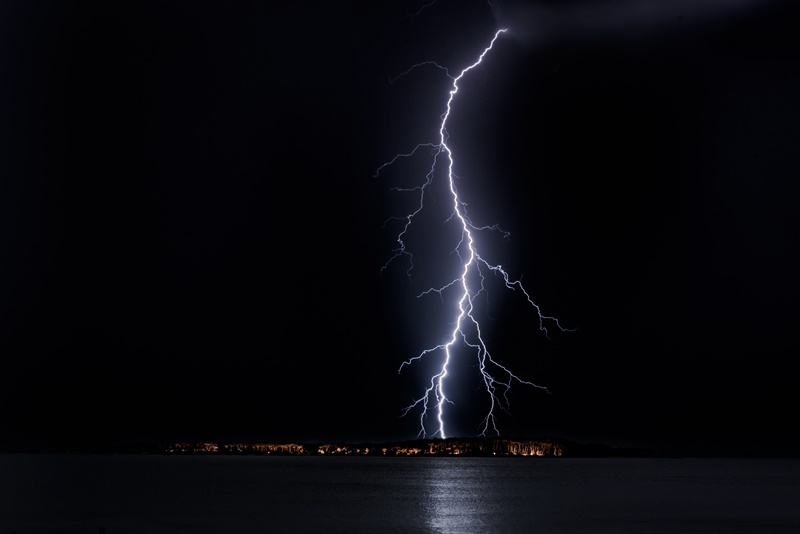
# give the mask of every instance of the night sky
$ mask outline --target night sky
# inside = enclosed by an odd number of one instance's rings
[[[414,197],[391,188],[418,186],[425,178],[425,162],[410,159],[373,176],[380,165],[420,143],[435,142],[450,82],[442,70],[425,65],[390,83],[415,63],[434,61],[456,73],[475,60],[501,24],[511,29],[462,85],[448,126],[461,192],[476,225],[498,224],[511,235],[481,233],[481,250],[523,282],[536,303],[575,332],[540,334],[536,316],[517,294],[491,287],[484,330],[494,358],[552,393],[516,385],[498,427],[507,436],[549,436],[652,448],[668,454],[800,454],[795,435],[798,395],[800,232],[800,10],[794,1],[546,1],[523,3],[442,0],[423,9],[425,2],[89,1],[1,1],[0,10],[0,449],[19,450],[137,440],[382,440],[415,438],[419,419],[400,413],[426,386],[425,366],[396,371],[402,362],[446,337],[452,319],[437,296],[417,299],[421,291],[453,280],[453,241],[445,241],[444,195],[436,193],[407,244],[415,254],[414,269],[391,258],[398,227],[390,218],[407,214]],[[454,409],[451,435],[477,435],[483,413],[473,355],[459,383],[465,398]]]

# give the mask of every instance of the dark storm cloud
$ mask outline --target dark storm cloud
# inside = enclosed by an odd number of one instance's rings
[[[720,23],[772,4],[775,0],[563,0],[518,1],[497,1],[492,8],[499,26],[510,28],[512,34],[518,41],[527,45],[549,44],[557,40],[589,40],[600,38],[605,40],[624,39],[679,29],[690,29],[699,25],[707,26]]]

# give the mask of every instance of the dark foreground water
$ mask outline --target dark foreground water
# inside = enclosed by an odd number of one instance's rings
[[[117,455],[0,455],[0,534],[87,533],[126,534],[161,533],[278,533],[282,532],[359,533],[524,533],[549,534],[588,533],[800,533],[800,460],[706,459],[535,459],[308,457],[241,457]]]

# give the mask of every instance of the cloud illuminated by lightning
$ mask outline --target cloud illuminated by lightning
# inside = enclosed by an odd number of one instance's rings
[[[462,344],[475,354],[482,384],[489,399],[489,408],[482,422],[481,436],[491,431],[499,435],[495,414],[498,409],[508,409],[508,395],[514,382],[534,387],[549,392],[545,387],[523,379],[493,358],[484,339],[480,323],[473,312],[476,297],[485,291],[485,276],[490,273],[501,278],[506,288],[519,292],[536,312],[539,330],[548,336],[547,325],[553,325],[561,331],[569,330],[561,326],[556,318],[544,315],[520,281],[511,279],[508,273],[499,265],[492,264],[481,255],[474,238],[476,232],[488,230],[500,231],[508,237],[498,226],[475,226],[468,217],[465,203],[459,196],[455,181],[453,152],[448,144],[447,124],[451,113],[451,106],[459,90],[459,83],[467,74],[481,63],[507,29],[500,29],[474,63],[466,67],[456,76],[452,76],[447,69],[430,60],[417,64],[389,81],[394,82],[414,69],[426,65],[432,65],[443,70],[452,81],[446,106],[438,131],[438,143],[420,143],[409,152],[399,154],[376,170],[375,177],[385,168],[427,149],[432,154],[432,162],[423,183],[415,187],[395,190],[418,194],[419,202],[414,210],[402,217],[392,218],[401,222],[401,229],[397,235],[394,253],[382,268],[386,269],[394,260],[404,257],[409,261],[408,276],[414,267],[412,254],[406,246],[406,235],[414,220],[425,207],[426,194],[437,173],[437,165],[443,157],[452,205],[452,209],[448,218],[459,226],[460,236],[454,250],[460,259],[461,272],[448,283],[438,288],[430,288],[417,296],[421,298],[434,292],[440,295],[455,293],[457,310],[446,342],[428,348],[402,363],[398,371],[421,360],[430,358],[435,354],[441,354],[443,359],[438,369],[431,377],[422,394],[403,410],[404,416],[412,412],[419,412],[420,437],[447,437],[445,419],[447,405],[451,402],[446,391],[449,368],[456,346]],[[427,424],[432,411],[435,415],[436,423],[434,432],[428,432]]]

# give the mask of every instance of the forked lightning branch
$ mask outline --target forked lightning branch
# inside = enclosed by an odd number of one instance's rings
[[[396,190],[419,196],[413,210],[403,216],[391,218],[401,221],[393,254],[382,268],[401,258],[407,259],[409,276],[414,266],[412,251],[406,242],[409,230],[426,206],[427,196],[435,179],[443,174],[449,188],[451,211],[447,218],[459,227],[460,236],[455,243],[443,243],[442,246],[455,251],[460,261],[460,269],[443,286],[430,288],[417,296],[422,298],[436,292],[441,298],[450,297],[455,304],[450,315],[443,320],[444,342],[427,348],[402,363],[398,371],[426,360],[435,360],[435,369],[428,381],[422,386],[419,396],[403,409],[403,416],[416,413],[419,418],[419,436],[446,438],[448,409],[452,404],[447,392],[452,388],[450,369],[454,359],[461,353],[471,354],[483,389],[488,399],[488,408],[480,428],[481,436],[491,432],[499,435],[496,416],[498,410],[507,410],[511,388],[516,383],[548,391],[546,387],[521,378],[493,357],[487,345],[475,307],[476,298],[485,291],[485,276],[499,276],[505,287],[520,294],[535,311],[539,330],[548,336],[548,325],[553,325],[561,331],[566,331],[554,317],[544,315],[520,281],[511,279],[501,265],[492,263],[482,255],[474,236],[479,232],[499,230],[496,225],[475,226],[468,216],[465,202],[459,195],[455,180],[456,155],[448,144],[447,129],[453,103],[460,89],[459,82],[483,62],[492,50],[497,40],[509,30],[499,29],[489,44],[472,64],[461,70],[457,76],[452,76],[447,69],[433,62],[426,62],[413,66],[392,81],[408,74],[417,67],[434,63],[452,80],[446,105],[441,116],[437,141],[418,144],[410,152],[399,154],[377,169],[376,176],[386,167],[398,164],[424,150],[430,153],[432,159],[427,173],[421,179],[421,185]]]

